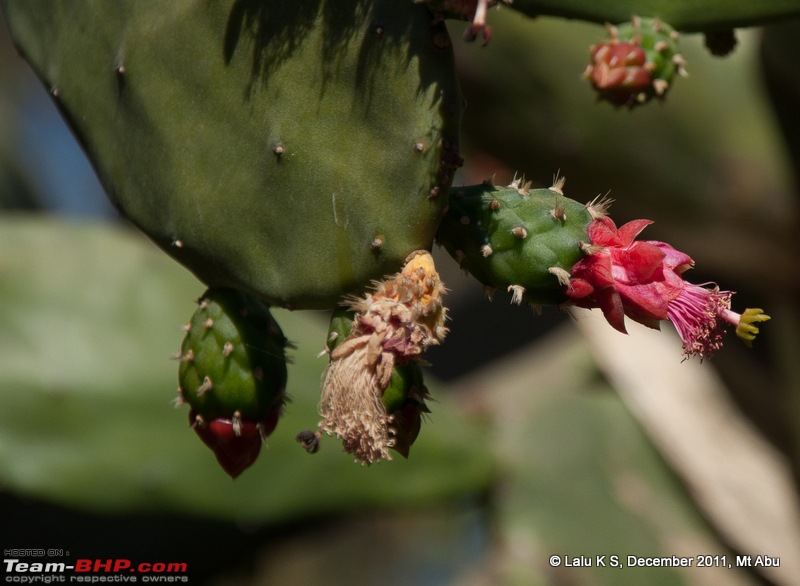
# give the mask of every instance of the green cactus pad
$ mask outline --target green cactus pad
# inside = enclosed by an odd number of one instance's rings
[[[586,206],[564,196],[558,184],[548,189],[529,189],[516,180],[510,187],[498,188],[489,182],[474,186],[455,188],[451,191],[449,209],[436,238],[460,264],[488,288],[512,292],[516,302],[524,301],[535,304],[557,304],[567,299],[553,269],[560,269],[569,272],[574,263],[584,257],[579,244],[589,241],[585,230],[592,218]]]
[[[372,279],[397,271],[408,253],[431,246],[454,170],[458,165],[458,128],[461,106],[448,34],[425,7],[395,0],[351,1],[232,0],[216,2],[136,0],[97,1],[0,0],[19,50],[36,70],[82,143],[114,204],[156,243],[211,287],[243,289],[274,305],[298,308],[330,308],[343,294],[360,289]]]
[[[199,301],[199,305],[190,322],[181,348],[179,376],[181,398],[190,405],[192,411],[209,421],[220,418],[230,419],[237,411],[242,419],[261,422],[284,402],[287,377],[285,350],[287,341],[269,311],[260,301],[243,293],[229,290],[208,290]]]

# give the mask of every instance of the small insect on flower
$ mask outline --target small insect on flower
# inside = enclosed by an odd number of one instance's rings
[[[296,437],[296,441],[301,444],[301,445],[306,452],[310,454],[314,454],[318,452],[320,445],[320,439],[321,435],[319,431],[315,432],[311,430],[305,430],[298,433]]]

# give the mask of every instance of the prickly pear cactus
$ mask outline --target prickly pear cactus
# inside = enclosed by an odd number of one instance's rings
[[[359,291],[363,284],[399,269],[408,253],[431,245],[458,157],[458,129],[461,105],[447,31],[425,7],[399,0],[287,2],[283,0],[204,2],[177,0],[165,3],[153,0],[90,1],[2,0],[16,43],[40,76],[77,134],[115,205],[159,245],[211,287],[242,289],[276,305],[298,308],[331,308],[342,294]]]
[[[587,239],[586,228],[592,219],[591,208],[563,196],[563,180],[556,181],[549,189],[533,189],[522,179],[517,179],[507,187],[497,187],[489,182],[474,186],[454,188],[451,193],[448,212],[440,227],[437,239],[461,266],[487,287],[487,292],[491,297],[497,289],[511,293],[513,301],[519,303],[523,301],[534,304],[556,304],[567,300],[556,273],[558,269],[569,271],[575,262],[584,257],[579,244]]]
[[[186,327],[187,332],[179,354],[179,404],[187,403],[190,407],[190,423],[197,434],[214,452],[220,465],[234,478],[254,462],[264,441],[275,430],[286,396],[287,370],[285,352],[287,341],[267,307],[251,296],[229,289],[214,289],[206,292],[201,298],[197,309]]]

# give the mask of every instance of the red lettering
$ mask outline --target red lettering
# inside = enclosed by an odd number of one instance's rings
[[[76,572],[87,572],[91,571],[92,567],[92,560],[86,559],[78,559],[75,564],[75,568],[74,568]]]
[[[113,572],[119,572],[123,570],[131,567],[131,562],[127,559],[116,559],[113,568]]]
[[[108,559],[104,561],[97,558],[94,562],[94,572],[98,572],[103,571],[107,572],[111,571],[113,564],[113,559]]]

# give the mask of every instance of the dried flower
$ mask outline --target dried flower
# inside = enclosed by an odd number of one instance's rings
[[[442,301],[445,289],[435,269],[431,255],[425,251],[417,251],[408,257],[402,271],[374,284],[374,291],[361,298],[355,297],[347,300],[348,307],[356,312],[350,335],[330,352],[331,362],[326,372],[320,404],[321,430],[342,440],[346,451],[364,463],[370,464],[381,459],[391,459],[388,451],[395,443],[392,416],[388,415],[381,398],[391,379],[395,366],[401,366],[417,359],[431,345],[439,344],[448,332],[445,326],[446,310]]]

